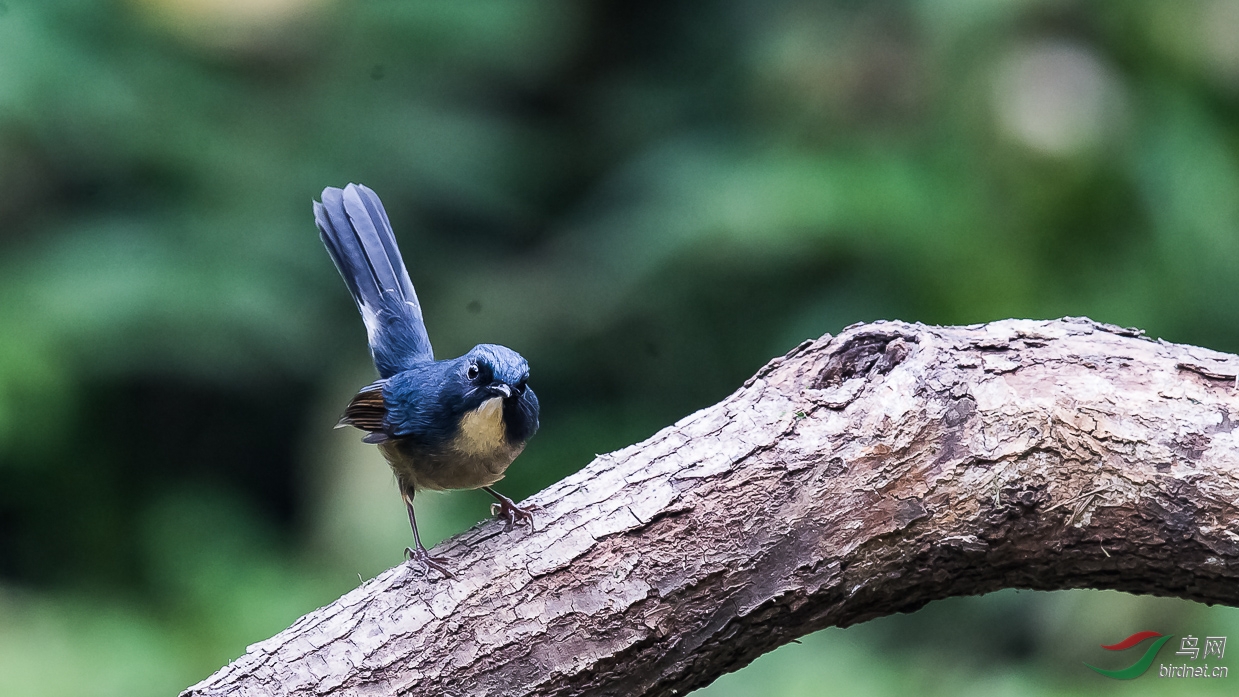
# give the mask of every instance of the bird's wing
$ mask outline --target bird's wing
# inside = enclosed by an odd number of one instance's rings
[[[354,299],[363,318],[374,362],[381,376],[385,378],[407,369],[416,363],[433,360],[433,352],[425,327],[419,302],[398,248],[387,216],[377,195],[364,185],[350,184],[343,189],[328,187],[322,193],[321,202],[314,202],[314,215],[322,240]]]
[[[373,443],[386,441],[385,422],[387,410],[383,392],[387,380],[380,380],[361,389],[353,398],[338,423],[336,427],[351,426],[371,432],[363,440]]]

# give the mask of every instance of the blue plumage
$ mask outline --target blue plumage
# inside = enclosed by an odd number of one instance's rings
[[[433,351],[425,328],[420,305],[396,243],[387,215],[377,195],[370,188],[350,183],[345,189],[328,188],[323,191],[321,203],[315,201],[313,209],[320,236],[362,314],[376,367],[382,377],[389,377],[418,363],[433,360]]]
[[[504,416],[508,438],[515,442],[524,442],[538,427],[538,405],[536,397],[526,383],[529,371],[526,361],[514,351],[502,346],[484,344],[478,346],[460,358],[418,365],[387,380],[384,394],[386,407],[385,432],[395,437],[409,437],[430,449],[443,448],[457,435],[459,422],[466,414],[475,410],[486,400],[495,396],[488,386],[498,382],[525,392],[520,398],[504,401]],[[478,376],[472,380],[468,378],[470,366],[478,365]]]
[[[422,489],[483,488],[499,500],[499,512],[510,528],[518,522],[532,522],[532,514],[492,488],[538,428],[539,402],[528,384],[529,368],[524,358],[506,346],[480,344],[459,358],[435,361],[419,303],[382,204],[374,191],[353,183],[343,189],[327,188],[313,208],[322,240],[361,312],[375,365],[382,379],[358,391],[340,422],[369,432],[364,441],[377,444],[395,472],[413,531],[416,546],[406,550],[410,556],[450,576],[439,560],[430,557],[420,541],[413,511],[413,494]]]

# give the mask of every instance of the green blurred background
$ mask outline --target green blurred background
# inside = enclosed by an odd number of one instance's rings
[[[331,426],[354,390],[373,378],[360,321],[312,226],[310,201],[325,186],[360,180],[380,192],[399,233],[439,356],[457,355],[480,341],[509,344],[531,360],[544,425],[502,487],[518,499],[728,393],[772,356],[856,321],[889,318],[946,324],[1074,314],[1147,329],[1151,335],[1236,352],[1239,335],[1239,0],[923,0],[918,2],[395,0],[0,0],[0,695],[172,695],[308,612],[399,561],[409,534],[391,476],[377,451]],[[934,603],[919,612],[809,636],[702,690],[700,695],[1233,694],[1239,677],[1214,681],[1108,681],[1080,663],[1129,664],[1098,649],[1137,630],[1239,636],[1239,611],[1100,591],[1010,592]],[[418,502],[431,541],[458,532],[488,514],[486,495],[462,491]]]

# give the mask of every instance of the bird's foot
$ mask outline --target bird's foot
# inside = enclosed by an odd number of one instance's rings
[[[406,547],[405,554],[407,560],[413,562],[417,562],[421,564],[428,570],[435,570],[442,574],[445,578],[454,579],[454,575],[450,573],[445,565],[446,559],[439,557],[432,557],[424,547]]]
[[[491,515],[506,521],[505,532],[510,531],[518,524],[528,523],[533,530],[533,512],[541,508],[534,504],[523,507],[517,505],[510,499],[503,497],[496,503],[491,503]]]

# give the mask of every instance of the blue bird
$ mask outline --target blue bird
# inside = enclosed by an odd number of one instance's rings
[[[538,428],[539,402],[528,384],[529,366],[520,354],[504,346],[482,343],[456,359],[435,360],[417,297],[398,248],[387,215],[377,195],[364,185],[350,184],[343,189],[327,187],[312,208],[322,240],[361,313],[379,380],[361,389],[349,404],[337,427],[349,425],[368,432],[363,441],[377,444],[394,472],[408,513],[415,545],[406,549],[406,555],[450,577],[442,559],[429,556],[418,535],[413,502],[416,491],[482,488],[498,500],[497,515],[506,520],[508,530],[518,523],[532,523],[532,513],[492,488]]]

